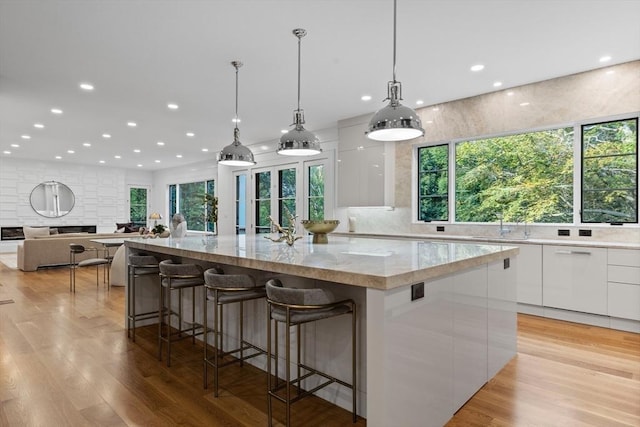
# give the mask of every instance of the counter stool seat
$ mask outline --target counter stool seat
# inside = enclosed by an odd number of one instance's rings
[[[136,337],[136,321],[150,319],[159,317],[158,310],[149,311],[144,313],[136,313],[136,291],[137,279],[144,276],[152,276],[157,278],[159,273],[159,262],[157,258],[151,255],[141,254],[130,254],[128,260],[128,276],[129,278],[127,286],[128,316],[127,314],[127,334],[135,343]]]
[[[279,279],[270,279],[266,284],[268,310],[267,344],[268,400],[268,425],[272,426],[272,399],[274,398],[284,403],[286,407],[286,427],[291,426],[291,404],[331,384],[336,383],[351,389],[352,393],[352,405],[353,423],[357,421],[356,402],[357,398],[356,391],[356,303],[350,299],[336,301],[332,294],[324,289],[307,289],[285,288]],[[303,342],[301,335],[301,325],[346,314],[351,314],[352,366],[352,373],[351,384],[341,380],[307,365],[301,360],[301,346]],[[281,381],[278,374],[278,323],[285,323],[285,379]],[[291,379],[291,355],[290,330],[292,326],[296,328],[297,354],[296,366],[298,375],[295,379]],[[309,390],[304,390],[302,382],[313,375],[317,375],[323,378],[323,382]],[[275,378],[272,378],[272,336],[271,325],[272,320],[275,324]],[[295,387],[295,397],[291,389]]]
[[[195,289],[204,285],[203,268],[198,264],[177,263],[171,260],[164,260],[159,263],[160,289],[158,342],[158,359],[162,361],[162,343],[167,342],[167,367],[171,362],[171,343],[186,338],[192,337],[192,344],[195,344],[195,337],[203,333],[203,327],[195,321]],[[182,307],[183,289],[192,289],[192,321],[190,326],[186,328],[183,327]],[[172,291],[178,290],[178,310],[176,313],[171,307]],[[178,316],[178,327],[176,331],[172,332],[171,315]],[[166,335],[163,331],[165,325],[167,330]],[[165,315],[168,319],[165,324]]]
[[[238,362],[243,367],[243,361],[266,353],[266,351],[244,339],[244,302],[267,297],[264,285],[257,285],[253,277],[245,274],[224,274],[220,268],[212,268],[204,272],[206,295],[203,306],[205,343],[204,348],[204,370],[203,374],[204,388],[208,388],[208,366],[212,366],[214,370],[214,396],[218,398],[219,384],[219,369]],[[240,334],[238,347],[231,350],[224,350],[223,346],[224,336],[224,316],[223,305],[239,303],[239,328]],[[212,330],[208,331],[208,301],[213,301],[214,310],[213,317],[214,326]],[[209,355],[207,337],[210,331],[214,334],[214,346],[213,355]],[[234,355],[234,359],[224,361],[224,356]],[[249,355],[244,353],[250,351]]]

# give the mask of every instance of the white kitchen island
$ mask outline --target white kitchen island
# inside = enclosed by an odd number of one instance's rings
[[[283,243],[274,243],[259,235],[255,237],[237,236],[219,236],[126,240],[127,251],[144,251],[162,258],[181,258],[186,262],[198,262],[205,266],[220,265],[228,272],[245,271],[262,279],[277,276],[288,286],[329,288],[339,297],[353,298],[359,306],[358,369],[358,413],[367,419],[368,426],[441,426],[484,384],[498,372],[516,353],[516,289],[517,247],[451,242],[437,242],[329,236],[329,244],[312,244],[310,235],[290,246]],[[306,332],[306,361],[339,377],[349,378],[349,332],[342,318],[317,323]],[[249,340],[259,345],[266,344],[266,313],[264,301],[258,301],[252,309],[246,311],[251,331]],[[340,386],[323,390],[320,396],[350,410],[350,391]],[[157,307],[157,294],[148,289],[137,293],[138,310]],[[424,284],[424,297],[412,300],[412,293],[419,293],[420,284]],[[264,369],[264,362],[257,358],[256,365]],[[195,322],[202,321],[197,312]]]

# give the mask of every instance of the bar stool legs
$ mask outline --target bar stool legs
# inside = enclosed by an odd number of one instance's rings
[[[158,278],[159,268],[158,260],[154,256],[148,255],[141,255],[133,254],[129,256],[128,269],[127,298],[128,304],[127,309],[127,336],[131,338],[134,343],[136,340],[136,321],[150,319],[159,317],[159,312],[156,310],[143,313],[136,313],[136,291],[137,279],[146,276],[153,276]]]

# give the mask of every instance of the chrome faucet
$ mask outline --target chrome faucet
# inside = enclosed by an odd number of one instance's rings
[[[498,218],[500,222],[499,227],[499,232],[500,238],[504,238],[505,236],[505,234],[507,234],[511,232],[511,229],[503,226],[503,213],[500,213],[496,215]]]

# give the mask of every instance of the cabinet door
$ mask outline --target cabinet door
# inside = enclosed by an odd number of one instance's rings
[[[516,257],[510,258],[489,264],[488,271],[488,373],[488,379],[492,378],[516,355],[517,331],[517,306],[516,302],[517,284],[517,274],[520,264],[520,254]]]
[[[518,245],[520,251],[518,255],[517,284],[517,302],[522,303],[541,306],[543,302],[542,281],[542,245],[524,244],[526,245]]]
[[[545,306],[603,315],[607,315],[607,249],[597,248],[543,245],[543,305]]]

